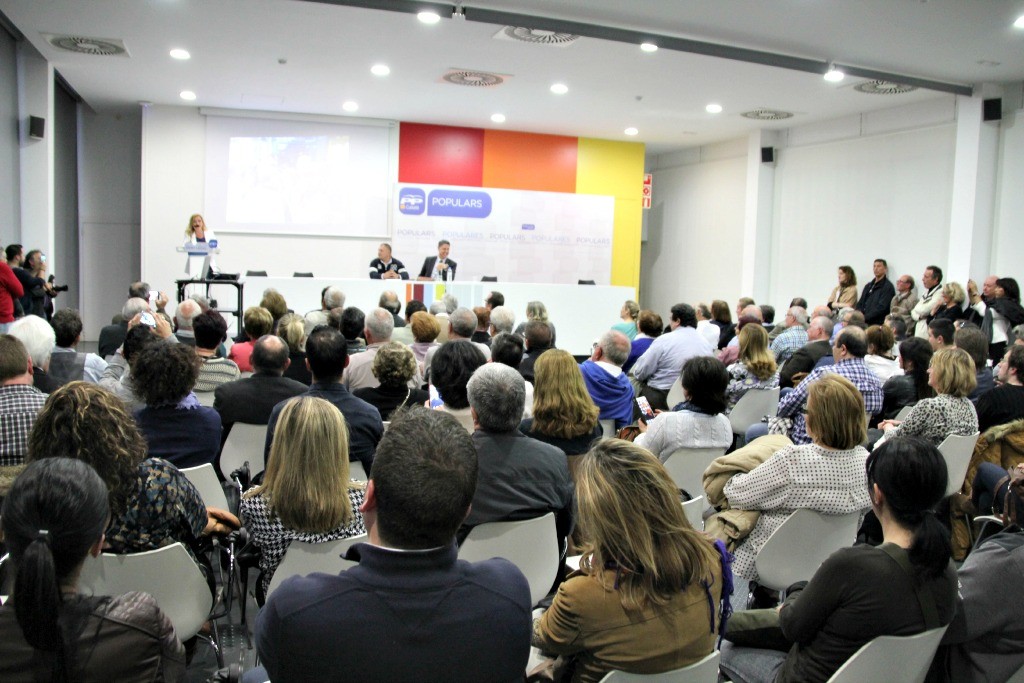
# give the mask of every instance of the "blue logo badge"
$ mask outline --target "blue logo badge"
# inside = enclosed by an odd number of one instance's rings
[[[536,228],[535,224],[522,224],[521,226],[521,230],[528,231],[534,231]]]
[[[425,193],[420,188],[407,188],[400,189],[399,198],[399,209],[403,214],[416,215],[424,214],[425,200]]]
[[[490,195],[485,192],[477,191],[447,190],[432,190],[429,195],[427,202],[427,215],[470,218],[485,218],[490,215],[492,208],[492,201]]]

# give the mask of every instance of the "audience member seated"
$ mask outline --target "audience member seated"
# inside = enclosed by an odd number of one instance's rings
[[[307,362],[313,381],[305,395],[322,398],[333,404],[342,414],[348,428],[350,461],[360,461],[365,472],[369,473],[373,462],[373,454],[383,433],[383,426],[380,414],[375,407],[352,395],[342,382],[343,373],[349,362],[345,337],[339,331],[329,327],[317,327],[306,341]],[[270,415],[264,453],[265,467],[268,463],[276,422],[287,401],[283,401],[275,406]]]
[[[889,328],[883,325],[872,325],[866,331],[868,349],[864,361],[871,372],[883,383],[892,377],[901,373],[900,367],[892,352],[895,342],[892,332]]]
[[[895,318],[891,316],[886,317],[885,324],[892,331],[894,338],[894,342],[897,344],[908,338],[908,326],[901,318]],[[897,350],[894,344],[893,353],[895,355]]]
[[[509,366],[518,371],[520,365],[524,357],[525,343],[523,338],[510,332],[501,332],[492,337],[491,350],[491,361]],[[524,381],[525,387],[525,398],[523,419],[532,417],[534,390],[532,382]]]
[[[890,315],[895,319],[902,320],[906,328],[911,328],[915,323],[910,313],[918,303],[918,296],[916,290],[916,284],[912,276],[904,274],[898,278],[895,286],[896,292],[890,303]]]
[[[0,469],[22,465],[28,452],[29,433],[48,396],[33,386],[31,360],[23,344],[16,337],[0,334]]]
[[[762,304],[758,306],[762,314],[763,325],[766,332],[770,334],[774,330],[775,326],[774,320],[776,311],[774,306],[767,304]]]
[[[550,344],[551,348],[555,348],[556,344],[556,332],[554,324],[550,322],[546,307],[542,301],[531,301],[527,303],[526,312],[526,320],[517,327],[514,332],[526,337],[525,328],[528,323],[533,321],[546,323],[550,330]]]
[[[365,351],[366,347],[366,342],[363,338],[365,326],[365,315],[362,310],[356,307],[348,307],[343,310],[340,330],[346,340],[346,345],[349,356]]]
[[[279,322],[287,313],[291,312],[284,297],[280,292],[273,288],[267,288],[264,292],[259,306],[267,310],[272,315],[272,333],[277,334]],[[253,341],[262,334],[250,339]]]
[[[92,596],[78,593],[77,579],[87,556],[96,556],[103,550],[104,530],[109,513],[107,489],[102,479],[86,464],[64,458],[53,458],[30,464],[14,483],[2,509],[3,536],[16,572],[11,600],[0,609],[0,677],[4,680],[106,680],[113,681],[146,680],[176,681],[185,679],[185,651],[174,632],[172,624],[149,594],[136,592],[115,596]]]
[[[61,386],[61,382],[51,377],[47,371],[55,344],[55,334],[53,329],[44,318],[34,315],[28,315],[17,320],[10,325],[8,334],[18,339],[25,347],[32,361],[33,384],[36,388],[45,393],[51,393]]]
[[[623,372],[629,374],[637,360],[647,351],[655,339],[663,333],[663,321],[660,315],[647,309],[640,311],[637,322],[638,333],[631,343],[630,353],[626,363],[622,365]],[[712,349],[717,342],[718,330],[716,326],[710,325],[716,339],[714,343],[708,342]]]
[[[551,329],[547,323],[542,321],[530,321],[525,325],[524,344],[525,349],[523,358],[518,369],[524,380],[528,382],[534,383],[534,366],[537,360],[541,355],[554,347]]]
[[[763,328],[763,321],[761,312],[759,307],[751,305],[744,308],[744,312],[739,316],[736,330],[737,334],[730,341],[726,346],[717,353],[716,357],[720,360],[727,366],[737,362],[739,355],[739,341],[738,334],[746,325],[755,325]]]
[[[929,322],[927,326],[927,339],[933,350],[936,351],[941,348],[949,348],[953,347],[954,341],[955,328],[951,320],[944,318],[938,318]]]
[[[570,657],[574,681],[598,681],[612,669],[638,674],[652,674],[680,668],[700,660],[715,650],[716,635],[724,632],[722,615],[724,550],[690,526],[685,517],[673,482],[661,464],[646,451],[621,440],[602,440],[581,459],[577,477],[579,521],[587,539],[579,568],[559,588],[550,606],[534,624],[533,644],[543,651]]]
[[[886,314],[890,311],[892,300],[896,294],[894,286],[887,278],[888,268],[886,259],[875,259],[873,263],[873,279],[863,287],[861,296],[854,308],[864,315],[866,324],[870,326],[883,324]]]
[[[488,362],[477,346],[467,341],[445,342],[433,356],[432,364],[431,385],[435,388],[442,403],[437,409],[451,414],[470,434],[475,430],[475,424],[471,413],[467,390],[467,385],[470,378],[478,368]]]
[[[854,309],[858,300],[857,285],[857,281],[855,273],[851,266],[843,265],[838,268],[838,284],[832,291],[827,301],[827,305],[834,315],[841,312],[845,308]]]
[[[366,350],[351,357],[348,367],[344,374],[344,386],[351,391],[361,388],[379,386],[380,382],[372,373],[372,367],[375,355],[382,346],[390,341],[393,328],[393,318],[390,312],[382,308],[374,308],[367,317],[364,333],[367,344]],[[410,388],[419,388],[424,381],[417,369],[416,375],[407,383]]]
[[[515,316],[512,310],[502,304],[493,307],[490,312],[490,319],[489,331],[492,337],[496,336],[502,332],[513,333],[515,321]]]
[[[502,682],[522,679],[528,660],[530,624],[530,591],[523,574],[507,560],[497,558],[474,564],[458,561],[454,534],[469,511],[477,480],[477,461],[469,435],[446,415],[416,408],[395,421],[382,439],[361,508],[368,532],[368,542],[352,547],[347,556],[360,564],[335,575],[321,573],[287,579],[270,597],[257,619],[255,639],[258,655],[267,671],[253,680],[334,680],[342,670],[358,670],[357,679],[370,683],[398,683],[420,681],[450,681],[454,683]]]
[[[57,310],[52,317],[51,324],[54,330],[56,344],[50,357],[49,373],[53,379],[62,384],[71,381],[82,380],[98,384],[107,366],[107,362],[95,354],[77,352],[76,347],[81,339],[83,323],[76,309],[66,309]]]
[[[415,299],[410,299],[406,304],[404,312],[406,324],[402,327],[397,327],[393,330],[391,340],[407,345],[413,344],[416,340],[411,326],[412,322],[412,316],[417,312],[427,312],[427,307],[421,302]]]
[[[477,317],[471,310],[460,307],[449,313],[447,330],[448,334],[446,343],[461,340],[473,343],[481,352],[486,360],[490,358],[490,350],[489,345],[472,341],[472,337],[476,329]],[[427,350],[424,361],[424,381],[430,381],[430,374],[432,366],[432,356],[438,349],[435,347]]]
[[[322,543],[366,533],[360,509],[364,501],[364,485],[350,479],[348,433],[344,418],[335,407],[323,399],[310,396],[303,396],[285,402],[278,421],[267,469],[262,484],[247,491],[242,497],[239,514],[251,537],[260,550],[261,603],[276,570],[292,541]]]
[[[177,305],[174,316],[175,322],[175,336],[179,343],[195,346],[194,323],[195,317],[204,312],[198,303],[190,299],[186,299]]]
[[[720,330],[712,321],[712,315],[710,307],[706,304],[702,302],[694,306],[695,312],[697,319],[697,330],[708,342],[713,348],[717,348],[718,341],[720,334]]]
[[[711,312],[712,318],[711,323],[719,329],[719,336],[717,344],[712,344],[712,348],[722,349],[728,344],[735,335],[736,331],[735,326],[732,322],[732,316],[728,303],[722,300],[713,300],[711,304]]]
[[[141,312],[150,310],[150,306],[145,297],[148,293],[140,297],[130,296],[121,311],[121,321],[103,327],[100,332],[98,344],[98,354],[101,358],[108,359],[124,342],[128,329],[128,322]]]
[[[491,338],[489,333],[490,321],[490,313],[489,309],[483,306],[472,308],[472,311],[477,319],[477,326],[470,340],[475,343],[482,343],[489,347]]]
[[[561,548],[573,525],[573,486],[565,453],[561,449],[525,435],[517,429],[520,423],[525,395],[524,379],[507,365],[488,363],[479,368],[468,381],[468,393],[472,415],[476,428],[472,438],[478,455],[479,469],[476,492],[465,525],[471,527],[488,522],[529,519],[554,511]]]
[[[936,397],[919,400],[904,420],[885,420],[878,425],[885,434],[884,440],[905,436],[917,436],[938,447],[950,434],[966,436],[978,433],[978,417],[974,405],[967,397],[976,384],[973,361],[961,348],[941,349],[934,354],[928,370],[929,384],[936,392]]]
[[[495,308],[504,305],[505,301],[504,295],[498,291],[492,291],[485,297],[484,304],[489,312]]]
[[[323,289],[321,295],[321,305],[320,309],[313,310],[306,313],[303,319],[304,325],[304,334],[308,336],[317,326],[328,324],[328,316],[330,311],[337,308],[344,308],[346,298],[344,293],[339,287],[333,286],[328,286]]]
[[[972,323],[964,323],[954,334],[954,345],[968,353],[974,363],[976,378],[976,386],[969,396],[970,400],[976,404],[980,397],[995,388],[995,379],[992,369],[988,367],[989,360],[988,356],[989,350],[988,338],[984,332]]]
[[[1008,346],[1002,362],[997,366],[999,386],[981,396],[977,402],[978,428],[983,432],[994,426],[1004,424],[1024,418],[1024,346],[1019,345]]]
[[[290,313],[282,317],[278,326],[278,336],[286,342],[289,350],[289,363],[284,372],[284,376],[307,386],[312,383],[312,377],[306,364],[306,355],[304,349],[307,336],[303,319],[296,314]]]
[[[552,349],[537,360],[533,417],[523,420],[518,429],[524,434],[557,447],[569,456],[570,472],[574,467],[574,460],[589,449],[593,441],[602,437],[602,428],[598,420],[599,411],[588,392],[581,370],[570,353],[564,350]]]
[[[418,363],[422,364],[430,350],[441,345],[435,341],[440,331],[440,326],[436,317],[426,312],[416,312],[410,319],[410,325],[415,341],[409,346]]]
[[[827,559],[801,591],[799,584],[789,590],[783,606],[775,613],[783,636],[792,644],[788,652],[723,645],[721,672],[735,683],[826,681],[861,647],[879,635],[909,636],[950,623],[956,610],[957,576],[950,558],[949,534],[932,512],[946,492],[946,465],[936,447],[912,438],[897,439],[872,453],[866,464],[870,504],[881,524],[884,542],[879,548],[865,544],[841,549]],[[923,615],[922,601],[933,607],[938,619],[932,622]],[[861,490],[865,490],[863,461],[850,466],[858,470]],[[736,614],[730,628],[739,625],[743,618]]]
[[[211,392],[222,385],[240,378],[240,370],[234,362],[226,358],[217,358],[217,349],[227,338],[227,325],[222,315],[214,310],[196,315],[192,322],[194,335],[193,344],[196,354],[202,361],[195,387],[196,392]]]
[[[151,550],[179,541],[194,551],[201,536],[228,531],[239,526],[237,519],[227,511],[205,506],[199,493],[188,479],[171,463],[156,457],[147,457],[147,444],[123,403],[101,388],[81,382],[72,382],[53,394],[40,414],[32,432],[29,444],[29,461],[55,457],[83,460],[96,470],[109,488],[110,518],[106,528],[106,547],[114,553],[130,553]]]
[[[241,372],[251,372],[253,368],[250,359],[254,342],[261,337],[272,333],[274,326],[274,319],[269,310],[260,306],[255,306],[245,309],[243,316],[243,329],[246,341],[236,341],[231,347],[228,353],[228,359],[234,361]]]
[[[212,407],[202,406],[192,392],[199,373],[201,363],[192,347],[179,344],[153,344],[142,351],[132,365],[132,385],[136,393],[145,403],[145,407],[135,413],[135,417],[141,431],[147,442],[149,456],[162,458],[182,469],[213,462],[220,450],[222,426],[219,414]]]
[[[724,414],[727,406],[726,392],[729,381],[729,374],[721,361],[709,356],[700,356],[690,359],[683,365],[680,379],[684,394],[684,402],[676,406],[669,412],[660,412],[648,422],[640,420],[638,425],[642,433],[636,437],[635,443],[651,451],[663,462],[679,448],[727,448],[733,443],[732,425]]]
[[[157,328],[150,328],[146,326],[136,324],[129,331],[121,348],[116,350],[114,354],[110,356],[108,366],[100,382],[100,386],[118,396],[126,405],[131,412],[144,407],[145,403],[136,392],[132,383],[131,368],[141,351],[149,346],[160,342],[160,338],[156,332]]]
[[[850,326],[843,330],[836,339],[832,354],[835,363],[812,371],[794,390],[780,399],[777,416],[791,419],[792,423],[788,430],[788,435],[794,444],[811,444],[812,438],[806,431],[804,409],[808,399],[809,388],[816,382],[831,374],[837,374],[851,381],[862,395],[868,418],[881,412],[883,401],[883,395],[881,383],[867,367],[863,359],[867,350],[866,333],[858,327]],[[748,441],[755,435],[748,432]]]
[[[774,357],[768,346],[768,334],[762,326],[747,324],[739,331],[739,354],[737,362],[728,366],[729,380],[726,392],[727,406],[724,413],[730,413],[742,396],[751,389],[771,389],[779,386],[779,375]]]
[[[748,473],[735,475],[725,486],[724,491],[731,508],[761,511],[754,529],[736,549],[733,568],[736,574],[750,580],[758,579],[753,559],[771,535],[795,509],[809,508],[825,514],[840,515],[866,510],[870,504],[866,483],[864,466],[868,453],[860,444],[866,440],[866,424],[864,400],[856,386],[840,374],[828,373],[808,386],[806,429],[812,442],[782,448]]]
[[[632,386],[622,368],[623,364],[628,358],[631,346],[628,337],[621,332],[613,329],[603,334],[595,347],[591,358],[583,362],[580,367],[587,391],[594,404],[600,409],[599,420],[614,420],[616,429],[632,423],[634,395]]]
[[[776,361],[780,366],[809,342],[806,328],[808,321],[806,309],[798,307],[791,307],[787,312],[784,324],[785,330],[771,342],[771,349]]]
[[[251,358],[254,375],[218,386],[215,391],[214,407],[220,415],[223,429],[223,441],[227,438],[234,423],[266,425],[275,405],[292,397],[305,393],[310,387],[282,375],[290,363],[288,345],[278,336],[266,335],[256,340]]]
[[[700,356],[710,356],[714,350],[696,330],[696,316],[693,308],[687,304],[680,303],[672,306],[670,325],[671,331],[655,339],[646,353],[639,358],[631,370],[631,374],[639,383],[638,395],[645,396],[654,409],[668,409],[667,396],[672,386],[679,378],[681,368],[688,359]]]
[[[401,409],[424,404],[429,398],[428,392],[418,388],[411,388],[408,383],[417,375],[418,367],[412,351],[402,343],[392,341],[381,346],[376,352],[372,367],[373,376],[381,383],[376,387],[366,387],[354,390],[353,395],[376,407],[383,421],[390,421],[394,412]],[[428,318],[429,314],[419,314]]]
[[[928,318],[929,323],[939,319],[947,319],[953,322],[958,321],[966,316],[963,306],[966,296],[963,288],[958,282],[948,282],[942,287],[940,296],[934,305]]]
[[[905,407],[915,405],[919,400],[935,397],[935,392],[929,383],[929,375],[928,371],[934,353],[927,341],[918,337],[910,337],[899,344],[899,364],[904,373],[895,375],[884,383],[883,388],[884,397],[882,413],[885,419],[892,419]]]
[[[399,314],[401,311],[401,303],[396,292],[389,290],[381,292],[378,303],[378,307],[382,308],[390,312],[393,317],[393,328],[406,327],[406,320]]]
[[[633,340],[636,336],[638,332],[637,320],[640,312],[640,308],[637,302],[628,299],[623,305],[620,311],[620,322],[612,326],[612,329],[625,335],[629,340]]]

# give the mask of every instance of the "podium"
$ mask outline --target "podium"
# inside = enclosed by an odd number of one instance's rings
[[[211,300],[211,288],[227,286],[235,288],[236,302],[234,309],[227,309],[219,307],[215,310],[223,314],[233,314],[236,318],[237,335],[242,334],[243,326],[242,316],[243,310],[243,292],[244,284],[236,279],[219,279],[213,271],[213,255],[220,253],[215,240],[209,244],[204,243],[190,244],[175,248],[177,252],[186,254],[185,272],[189,275],[198,274],[189,279],[180,279],[175,281],[177,292],[177,302],[181,303],[188,295],[188,287],[201,284],[205,289],[205,296]]]

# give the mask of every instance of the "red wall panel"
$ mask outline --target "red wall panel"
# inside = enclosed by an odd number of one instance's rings
[[[478,129],[402,122],[400,126],[399,140],[399,182],[481,187],[483,180],[484,129]]]

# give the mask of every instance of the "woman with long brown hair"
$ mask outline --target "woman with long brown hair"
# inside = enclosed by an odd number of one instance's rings
[[[520,431],[529,436],[561,448],[569,456],[579,455],[587,451],[594,440],[601,437],[602,430],[598,420],[599,410],[589,395],[579,367],[570,353],[564,350],[550,349],[539,356],[534,367],[535,373],[533,409],[533,417],[522,421]]]
[[[779,374],[775,359],[768,346],[768,335],[763,326],[755,324],[747,324],[739,331],[739,359],[727,368],[730,378],[727,388],[727,407],[724,412],[728,414],[747,391],[754,389],[771,389],[779,386]]]

